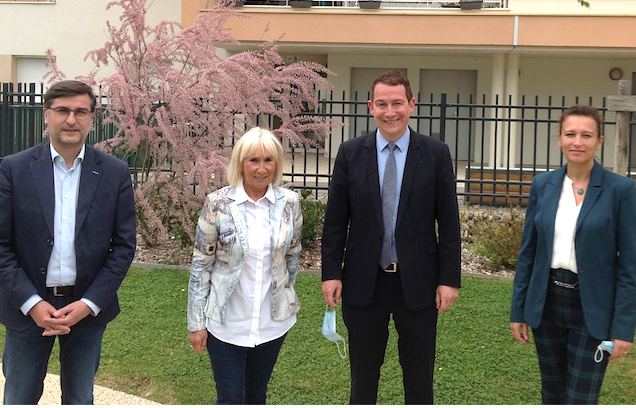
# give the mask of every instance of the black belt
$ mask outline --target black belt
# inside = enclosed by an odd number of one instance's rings
[[[51,294],[56,297],[61,297],[70,296],[72,295],[74,290],[74,286],[56,286],[54,287],[47,287],[46,290],[47,294]]]

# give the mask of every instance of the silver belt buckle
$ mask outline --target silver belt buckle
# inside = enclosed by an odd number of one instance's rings
[[[395,262],[391,262],[384,270],[385,272],[390,273],[396,273],[397,271],[397,263]]]
[[[64,295],[59,294],[58,291],[58,286],[54,286],[53,289],[53,295],[56,297],[60,297]]]

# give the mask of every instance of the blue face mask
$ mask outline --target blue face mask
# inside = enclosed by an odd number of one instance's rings
[[[326,308],[322,328],[322,333],[324,337],[331,341],[336,343],[339,353],[342,358],[346,358],[346,345],[345,341],[336,331],[336,313],[335,308],[333,311],[329,311],[329,307],[327,304]],[[340,350],[340,340],[343,344],[344,353]]]
[[[597,349],[594,356],[595,362],[601,362],[604,356],[603,351],[609,352],[610,356],[613,352],[614,347],[614,343],[613,341],[609,341],[605,340],[607,341],[602,341],[597,348]]]

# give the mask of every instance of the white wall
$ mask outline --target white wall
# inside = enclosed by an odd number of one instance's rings
[[[585,8],[576,0],[508,0],[508,8],[516,14],[542,14],[593,15],[610,15],[614,14],[619,15],[636,14],[636,2],[632,0],[587,0],[590,4],[590,8]]]
[[[617,94],[619,82],[609,78],[609,71],[615,67],[621,68],[624,74],[622,79],[631,79],[632,72],[636,72],[636,60],[622,59],[606,59],[594,57],[587,59],[562,59],[557,51],[552,58],[544,57],[540,58],[521,55],[519,66],[519,81],[518,104],[522,104],[522,96],[526,97],[526,104],[532,104],[538,94],[540,104],[549,105],[548,97],[552,95],[552,105],[559,105],[564,97],[566,106],[577,103],[588,104],[591,96],[593,105],[602,106],[604,97]],[[334,95],[339,99],[345,90],[348,99],[350,96],[352,68],[369,67],[387,69],[397,67],[406,68],[414,93],[420,88],[420,69],[477,70],[477,103],[481,103],[485,94],[487,103],[491,103],[491,94],[493,62],[492,54],[482,57],[420,56],[407,56],[397,57],[331,54],[328,59],[328,68],[338,74],[329,78],[334,85]],[[539,146],[545,147],[550,137],[552,142],[550,164],[557,164],[559,160],[560,150],[555,148],[557,128],[542,125],[524,125],[525,137],[524,141],[525,161],[531,160],[527,153],[533,148],[535,133],[539,139]],[[606,166],[613,166],[613,155],[614,135],[612,131],[605,134],[608,149],[605,153],[604,162]],[[520,162],[521,143],[516,146],[515,166]],[[539,163],[547,162],[546,151],[541,151],[538,156]],[[335,142],[332,146],[332,155],[336,152],[339,145]],[[607,120],[614,121],[614,115],[608,113]],[[426,95],[421,97],[427,101],[430,96]],[[517,129],[519,135],[522,129],[520,125]],[[477,153],[480,146],[474,146]],[[454,94],[448,97],[454,100]]]
[[[17,83],[39,83],[49,69],[47,59],[42,57],[21,57],[17,59],[18,61],[18,68]]]
[[[603,98],[618,93],[618,81],[612,80],[609,76],[609,71],[616,66],[623,70],[623,79],[631,79],[632,72],[636,72],[636,61],[632,60],[576,59],[527,59],[522,57],[520,63],[519,94],[524,95],[534,103],[535,96],[539,95],[539,103],[548,105],[548,95],[553,97],[553,105],[558,104],[565,98],[565,105],[573,105],[577,103],[603,106]],[[614,146],[615,135],[612,126],[611,131],[605,133],[605,145],[610,150],[605,150],[604,161],[605,166],[613,166]],[[557,126],[549,129],[544,124],[540,145],[547,143],[547,137],[551,138],[550,143],[556,143]],[[559,159],[559,149],[553,149],[550,158],[550,164],[556,164]],[[524,149],[530,149],[535,140],[526,138]],[[606,121],[615,121],[615,115],[610,112],[606,117]],[[532,126],[526,126],[526,130],[530,130]],[[518,100],[520,105],[522,100]]]
[[[45,57],[46,49],[52,49],[57,57],[59,67],[68,79],[89,73],[95,65],[90,61],[83,61],[89,51],[99,48],[107,41],[106,30],[106,21],[109,20],[114,26],[119,26],[119,17],[122,11],[121,7],[113,7],[106,12],[106,6],[111,0],[57,0],[57,3],[16,3],[0,2],[0,55],[10,55],[18,57]],[[146,20],[153,26],[163,19],[177,22],[181,21],[181,2],[176,0],[152,0]],[[0,81],[11,81],[10,73],[0,73]],[[105,77],[113,72],[112,67],[107,67],[101,71]]]
[[[519,83],[520,94],[531,95],[542,95],[565,96],[569,99],[575,96],[600,98],[612,94],[616,94],[618,87],[618,82],[609,78],[609,73],[612,68],[618,67],[623,70],[623,79],[631,79],[631,72],[636,71],[636,60],[619,60],[594,58],[586,59],[565,59],[527,58],[521,57]]]

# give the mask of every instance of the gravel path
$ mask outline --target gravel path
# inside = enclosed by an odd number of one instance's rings
[[[135,396],[96,385],[94,389],[94,405],[160,405],[162,404]],[[45,379],[44,391],[42,397],[39,402],[39,405],[60,405],[61,401],[60,380],[58,375],[48,374]],[[4,376],[0,374],[0,389],[4,391]]]
[[[134,261],[135,264],[150,265],[157,267],[161,265],[172,265],[184,267],[189,267],[191,260],[191,250],[183,249],[177,241],[173,237],[162,241],[155,247],[149,247],[144,244],[142,239],[138,236],[137,248]],[[488,267],[483,257],[470,250],[468,245],[462,243],[462,252],[461,257],[462,262],[461,271],[466,274],[473,274],[509,278],[514,277],[514,270],[508,269],[493,270],[492,268]],[[313,247],[304,247],[300,255],[300,267],[301,271],[314,271],[319,273],[321,266],[321,243],[319,238]]]

